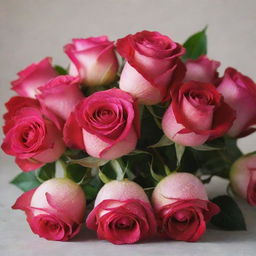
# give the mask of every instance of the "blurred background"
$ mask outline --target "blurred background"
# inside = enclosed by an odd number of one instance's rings
[[[219,70],[221,76],[226,67],[232,66],[256,81],[256,0],[251,0],[0,0],[0,116],[5,112],[4,103],[15,93],[10,90],[10,81],[17,78],[16,73],[33,62],[37,62],[46,56],[53,56],[53,63],[66,67],[69,61],[63,50],[63,46],[73,38],[106,35],[115,40],[128,34],[143,30],[156,30],[169,36],[174,40],[183,43],[187,37],[208,25],[208,56],[213,59],[221,61],[222,65]],[[16,250],[12,245],[12,241],[16,241],[16,247],[24,252],[31,251],[29,239],[36,243],[38,248],[42,247],[45,253],[49,245],[31,236],[22,214],[10,210],[11,205],[20,192],[17,188],[8,184],[11,178],[20,172],[12,157],[5,155],[0,149],[0,164],[1,168],[0,189],[1,198],[0,205],[0,211],[5,214],[1,220],[1,230],[9,229],[8,233],[0,234],[0,251],[5,248],[12,252]],[[223,246],[234,251],[236,255],[237,250],[242,252],[238,255],[251,255],[236,242],[241,240],[241,234],[234,234],[228,236],[224,233],[209,232],[205,239],[211,241],[211,251],[219,256]],[[254,151],[256,147],[256,133],[239,141],[239,144],[244,152]],[[232,248],[227,244],[222,244],[221,248],[213,244],[217,237],[234,243]],[[250,223],[255,223],[255,214],[250,210],[246,210],[246,217]],[[243,237],[246,241],[250,240],[255,242],[255,232],[252,230]],[[27,242],[19,240],[21,229],[29,238]],[[198,244],[198,250],[204,254],[205,250]],[[0,132],[0,138],[1,144],[3,137],[2,132]],[[186,244],[186,249],[193,245]],[[2,117],[0,121],[1,127],[3,122]],[[177,247],[178,252],[181,247]]]

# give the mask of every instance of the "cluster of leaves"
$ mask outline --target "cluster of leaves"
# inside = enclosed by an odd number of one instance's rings
[[[194,174],[200,178],[204,184],[210,182],[213,176],[219,176],[228,179],[231,165],[242,154],[237,145],[237,140],[225,137],[219,138],[198,147],[186,147],[176,144],[165,137],[161,128],[161,119],[168,106],[166,103],[153,106],[141,107],[141,137],[138,142],[137,149],[128,155],[116,160],[109,161],[93,158],[80,151],[68,150],[60,160],[64,169],[65,176],[80,184],[86,194],[87,200],[92,203],[103,184],[113,179],[121,180],[126,178],[133,180],[141,185],[149,195],[157,183],[165,176],[173,172],[189,172]],[[221,228],[231,230],[241,230],[245,229],[245,225],[242,213],[236,203],[231,197],[225,195],[213,199],[213,202],[219,205],[222,210],[220,214],[214,217],[212,221],[215,225]],[[22,173],[10,181],[24,191],[27,191],[38,186],[43,182],[54,177],[56,172],[56,163],[50,163],[33,172]],[[207,53],[207,45],[206,28],[192,36],[183,44],[187,51],[183,57],[183,61],[190,59],[196,59],[200,56]],[[65,74],[66,70],[59,66],[56,66],[56,70],[61,74]]]

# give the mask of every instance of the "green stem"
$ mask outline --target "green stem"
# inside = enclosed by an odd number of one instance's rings
[[[65,160],[61,159],[59,159],[59,161],[61,165],[63,170],[64,178],[69,178],[68,171],[67,170],[67,166]]]
[[[157,150],[153,148],[152,150],[153,150],[155,155],[163,165],[164,167],[165,172],[167,176],[172,172],[166,164],[162,156],[161,155]]]
[[[153,108],[150,106],[146,106],[151,115],[152,115],[155,122],[159,129],[163,129],[162,128],[161,122],[157,119],[161,119],[161,117],[158,117],[158,116],[154,114]]]

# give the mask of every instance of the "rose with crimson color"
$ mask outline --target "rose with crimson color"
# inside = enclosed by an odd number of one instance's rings
[[[221,94],[216,89],[214,85],[195,81],[191,81],[180,85],[182,86],[175,88],[172,92],[172,101],[163,118],[162,123],[163,130],[166,136],[177,143],[186,146],[195,146],[200,145],[207,141],[224,135],[231,127],[235,118],[235,112],[229,105],[225,103]]]
[[[149,201],[143,189],[136,183],[128,180],[118,181],[114,180],[104,185],[99,192],[96,199],[94,208],[86,220],[87,227],[97,231],[98,238],[107,240],[115,244],[130,244],[154,235],[156,230],[156,221]]]
[[[27,216],[27,220],[33,232],[48,240],[67,241],[76,235],[80,230],[83,219],[85,215],[86,199],[83,191],[77,183],[65,178],[56,178],[46,181],[37,188],[26,192],[18,198],[12,208],[23,210]]]
[[[218,214],[220,210],[219,207],[210,201],[208,201],[208,197],[204,186],[198,178],[189,173],[173,173],[166,177],[158,183],[152,194],[152,202],[155,210],[158,223],[158,229],[160,234],[170,239],[175,240],[189,241],[192,242],[197,241],[202,236],[206,229],[206,224],[214,215]]]
[[[149,105],[156,104],[169,99],[170,88],[174,86],[182,80],[185,74],[185,68],[180,59],[180,57],[185,53],[185,49],[179,44],[173,41],[168,37],[157,32],[143,31],[133,35],[129,35],[117,41],[117,50],[121,56],[125,58],[126,62],[121,74],[119,85],[121,89],[128,92],[132,95],[137,98],[139,103]]]
[[[255,131],[256,129],[251,126],[256,125],[256,85],[254,81],[248,77],[239,72],[233,68],[227,68],[220,84],[217,89],[224,97],[225,102],[227,102],[236,112],[236,119],[231,127],[228,132],[228,135],[232,137],[240,137],[245,136]]]
[[[51,79],[57,76],[58,76],[58,74],[52,66],[51,64],[52,60],[50,57],[46,57],[38,63],[34,63],[27,67],[23,70],[18,73],[19,77],[20,78],[10,83],[13,85],[12,89],[17,92],[18,95],[23,96],[34,98],[35,98],[35,96],[38,92],[38,88],[46,83]]]
[[[137,105],[132,96],[125,92],[119,89],[111,89],[105,91],[97,92],[82,100],[71,114],[64,127],[64,140],[69,147],[77,148],[85,151],[91,156],[108,160],[117,158],[130,152],[135,149],[138,137],[139,137],[139,123]]]
[[[218,79],[218,74],[217,69],[220,65],[220,62],[214,60],[210,60],[206,55],[201,55],[198,59],[194,60],[187,60],[185,64],[186,66],[186,74],[183,82],[187,82],[192,80],[202,82],[215,84],[218,83],[219,77]]]
[[[80,100],[84,98],[82,91],[80,89],[80,81],[79,77],[74,77],[67,75],[62,75],[52,79],[43,86],[38,88],[38,93],[36,96],[40,102],[41,106],[48,109],[61,119],[66,120],[74,109]]]
[[[42,110],[38,101],[36,100],[24,97],[17,96],[12,98],[6,104],[8,111],[4,116],[5,120],[4,130],[5,136],[2,144],[2,148],[5,153],[16,157],[16,162],[23,171],[32,171],[42,166],[46,163],[55,161],[65,152],[65,145],[62,138],[62,133],[53,121],[48,118],[45,114],[49,114],[49,112],[45,113]]]

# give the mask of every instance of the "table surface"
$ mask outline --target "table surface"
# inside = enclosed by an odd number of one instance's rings
[[[85,37],[106,34],[113,40],[128,34],[145,29],[159,31],[170,36],[176,41],[183,42],[190,35],[208,25],[209,56],[222,62],[220,72],[221,76],[225,67],[232,66],[256,80],[255,66],[256,54],[255,48],[256,42],[256,0],[199,0],[195,1],[189,0],[63,0],[0,0],[0,66],[1,70],[0,83],[0,116],[5,112],[3,104],[14,94],[10,89],[10,81],[16,78],[15,74],[30,63],[35,62],[46,56],[53,56],[54,62],[67,67],[68,59],[62,51],[62,47],[74,37]],[[230,232],[217,230],[210,226],[198,243],[191,243],[155,240],[132,245],[117,246],[105,241],[98,241],[94,233],[89,231],[84,227],[81,233],[70,242],[54,242],[41,239],[33,234],[26,223],[24,214],[20,211],[11,211],[11,206],[21,193],[17,188],[8,183],[19,171],[12,158],[5,155],[0,151],[0,256],[86,255],[120,255],[124,256],[129,255],[162,255],[227,255],[246,256],[255,255],[256,247],[256,208],[249,207],[244,201],[238,201],[246,220],[248,230],[241,232]],[[216,179],[207,187],[210,197],[225,193],[226,182],[220,179]],[[239,141],[239,144],[244,152],[255,151],[256,133]],[[1,132],[1,141],[3,136]]]

